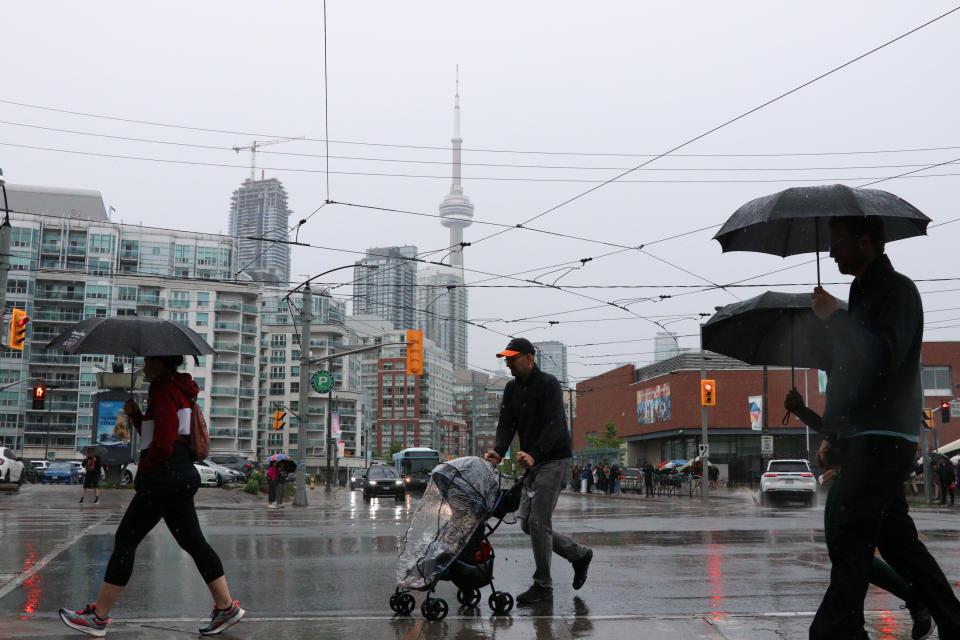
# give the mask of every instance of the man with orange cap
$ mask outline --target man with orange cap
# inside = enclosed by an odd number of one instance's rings
[[[494,464],[499,464],[516,435],[521,445],[515,459],[526,471],[518,515],[523,532],[530,536],[535,560],[534,585],[517,597],[517,603],[523,605],[552,600],[553,594],[550,566],[552,553],[556,553],[571,563],[574,570],[573,589],[580,589],[586,581],[588,568],[593,556],[592,550],[576,543],[571,538],[552,529],[552,513],[557,503],[563,482],[570,476],[572,467],[572,449],[562,401],[562,390],[556,378],[540,370],[535,364],[535,347],[525,338],[513,338],[497,356],[503,358],[515,379],[508,382],[504,390],[494,449],[486,453],[484,458]]]

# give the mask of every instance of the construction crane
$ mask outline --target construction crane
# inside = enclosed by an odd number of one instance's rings
[[[264,146],[282,143],[297,140],[304,139],[304,136],[299,136],[263,141],[252,141],[251,145],[243,146],[233,146],[232,149],[238,153],[243,150],[251,150],[250,171],[250,181],[256,180],[255,173],[256,168],[255,159],[257,149]]]

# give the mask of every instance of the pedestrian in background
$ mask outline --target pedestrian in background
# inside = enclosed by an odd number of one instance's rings
[[[954,491],[956,479],[956,472],[951,461],[945,458],[941,458],[938,470],[938,480],[940,487],[940,505],[946,505],[947,495],[949,495],[950,501],[950,505],[953,506],[955,500],[954,495]]]
[[[287,475],[286,471],[278,465],[277,468],[277,480],[275,498],[275,504],[277,508],[284,508],[283,502],[285,495],[285,487]]]
[[[95,452],[92,447],[88,447],[85,459],[83,463],[85,474],[81,498],[79,502],[83,504],[86,494],[86,490],[91,487],[94,491],[94,504],[99,503],[99,485],[102,466],[99,456],[95,456]]]
[[[179,545],[191,555],[214,600],[214,607],[210,621],[198,629],[202,635],[217,634],[241,620],[246,613],[231,597],[220,559],[202,535],[194,503],[194,496],[200,485],[200,476],[194,465],[190,444],[191,413],[199,388],[190,375],[176,371],[184,362],[182,355],[144,358],[144,379],[150,383],[146,415],[131,398],[123,407],[140,435],[144,448],[135,482],[135,493],[116,531],[114,545],[96,601],[77,611],[59,610],[60,619],[69,627],[92,636],[104,636],[110,620],[109,614],[132,574],[136,550],[143,539],[162,518]]]
[[[819,286],[814,289],[811,306],[830,336],[829,350],[831,361],[823,423],[825,438],[824,455],[842,461],[840,484],[835,483],[837,516],[829,519],[828,541],[832,566],[829,585],[810,628],[810,638],[868,638],[864,628],[864,599],[870,580],[870,570],[875,551],[914,588],[935,619],[941,638],[960,638],[960,605],[944,573],[919,538],[905,498],[904,482],[909,474],[919,438],[922,390],[920,375],[920,357],[923,332],[923,309],[915,283],[895,270],[884,252],[884,224],[880,216],[840,216],[829,220],[830,253],[841,273],[853,276],[847,310],[840,309],[836,299]]]
[[[649,462],[645,462],[642,468],[644,479],[645,493],[646,497],[651,497],[654,495],[653,486],[653,480],[654,468]]]
[[[505,385],[494,448],[483,457],[494,465],[499,464],[516,435],[520,444],[516,460],[525,470],[520,505],[517,515],[524,533],[530,536],[536,569],[533,576],[534,584],[517,597],[517,604],[524,605],[553,600],[553,592],[550,568],[552,553],[556,553],[571,563],[574,572],[573,589],[580,589],[586,581],[588,568],[593,556],[592,550],[577,543],[568,536],[555,531],[552,526],[552,515],[559,497],[561,483],[570,476],[572,465],[572,446],[567,426],[560,385],[555,377],[540,370],[535,363],[535,349],[528,340],[514,337],[496,357],[503,357],[514,378]]]
[[[265,474],[268,482],[268,503],[267,508],[277,508],[276,496],[279,477],[279,473],[274,460],[269,461],[268,469]]]
[[[621,471],[618,465],[614,464],[610,469],[610,481],[611,485],[610,492],[612,494],[620,494],[620,489]]]
[[[581,478],[580,482],[581,492],[586,494],[588,492],[591,475],[589,467],[584,466],[581,472],[580,478]]]

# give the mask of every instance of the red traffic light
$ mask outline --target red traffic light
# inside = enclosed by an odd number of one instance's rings
[[[950,403],[945,401],[943,402],[941,402],[940,408],[943,409],[949,409],[950,407]]]
[[[711,384],[707,383],[705,383],[704,386],[704,390],[707,391],[711,391],[713,387],[712,386]]]
[[[36,386],[34,390],[34,397],[38,398],[42,398],[45,396],[45,392],[46,390],[44,386]]]

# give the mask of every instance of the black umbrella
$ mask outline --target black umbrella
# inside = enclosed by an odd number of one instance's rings
[[[169,320],[150,317],[128,316],[111,317],[92,317],[74,324],[49,342],[45,347],[59,349],[71,354],[102,354],[132,356],[200,355],[213,354],[214,350],[196,332],[181,324]]]
[[[829,219],[838,216],[877,216],[883,219],[886,242],[925,234],[930,219],[908,202],[886,191],[871,189],[861,189],[839,184],[789,188],[780,192],[755,199],[743,205],[731,216],[713,238],[721,243],[722,251],[750,251],[773,254],[783,257],[812,252],[817,252],[817,278],[820,283],[819,252],[829,247]]]
[[[831,363],[831,338],[823,323],[813,312],[810,293],[766,292],[753,298],[724,306],[702,326],[703,348],[756,365],[797,366],[829,370]]]

